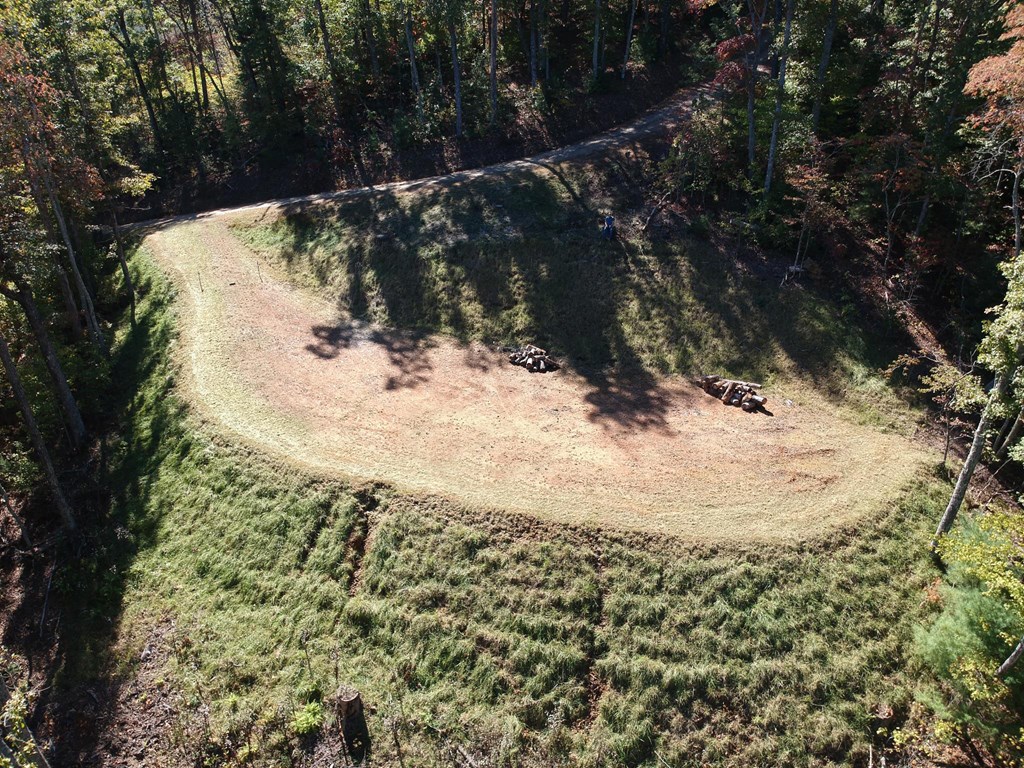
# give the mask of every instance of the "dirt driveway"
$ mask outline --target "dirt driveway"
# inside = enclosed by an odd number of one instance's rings
[[[290,285],[231,234],[228,225],[242,213],[166,227],[147,236],[144,246],[180,285],[186,395],[212,420],[253,444],[307,466],[355,478],[385,481],[405,491],[441,495],[472,507],[526,513],[557,521],[641,530],[703,540],[789,540],[805,538],[880,508],[915,472],[923,455],[907,440],[844,420],[810,392],[770,392],[773,416],[753,415],[725,406],[679,378],[645,383],[587,377],[567,368],[550,375],[531,374],[508,363],[499,351],[440,337],[420,337],[339,322],[333,306]]]

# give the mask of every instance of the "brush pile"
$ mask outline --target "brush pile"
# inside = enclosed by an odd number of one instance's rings
[[[757,390],[762,387],[762,384],[725,379],[717,375],[704,375],[696,383],[707,393],[716,397],[726,404],[740,407],[747,412],[752,412],[764,406],[768,401],[766,397],[757,394]]]
[[[523,367],[533,373],[546,373],[555,371],[559,369],[559,364],[549,356],[546,351],[530,344],[511,351],[508,358],[510,363]]]

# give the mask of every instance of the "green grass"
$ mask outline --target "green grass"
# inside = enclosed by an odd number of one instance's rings
[[[205,754],[220,764],[280,765],[302,757],[321,710],[315,704],[343,683],[362,690],[376,761],[409,766],[438,764],[460,749],[496,765],[841,765],[864,761],[869,744],[885,742],[877,728],[895,725],[906,712],[915,686],[909,652],[914,625],[924,616],[922,589],[933,576],[924,547],[944,490],[925,484],[860,526],[801,547],[713,548],[483,515],[374,488],[356,489],[298,472],[223,441],[188,413],[175,394],[174,329],[169,285],[143,262],[139,328],[120,336],[115,354],[122,439],[106,448],[113,508],[87,558],[66,572],[57,588],[82,609],[66,620],[80,639],[64,670],[64,682],[130,670],[146,642],[156,636],[168,654],[162,682],[182,696],[182,725],[172,735],[189,754]],[[120,615],[120,651],[108,658],[113,616]],[[893,708],[894,721],[876,719],[883,707]],[[209,728],[194,715],[209,706]]]
[[[892,319],[872,316],[837,285],[827,297],[804,288],[778,288],[780,265],[770,268],[755,259],[737,262],[735,255],[742,247],[733,236],[709,240],[678,226],[670,237],[631,237],[649,210],[637,192],[652,172],[644,159],[617,158],[601,164],[549,166],[409,192],[384,191],[319,206],[300,206],[270,215],[263,213],[237,220],[232,229],[249,247],[283,267],[292,279],[331,297],[341,314],[388,326],[415,329],[504,344],[536,343],[566,357],[583,371],[612,367],[681,374],[716,371],[762,380],[778,375],[807,377],[809,383],[853,396],[863,383],[861,406],[878,399],[877,371],[892,361],[901,338]],[[615,244],[599,240],[598,221],[608,211],[618,215],[622,237]]]
[[[913,632],[929,610],[921,592],[935,576],[926,553],[927,534],[943,503],[944,485],[927,480],[858,525],[802,545],[714,547],[631,534],[582,530],[399,495],[384,486],[359,488],[302,472],[227,441],[188,410],[176,392],[174,290],[143,255],[133,263],[143,290],[138,327],[118,335],[114,363],[116,435],[104,445],[102,463],[112,495],[109,514],[81,560],[64,570],[55,586],[76,609],[64,620],[77,638],[58,681],[66,684],[133,673],[141,648],[155,641],[164,664],[159,683],[179,696],[180,723],[169,736],[185,754],[206,756],[208,764],[267,766],[308,762],[313,739],[333,727],[328,697],[342,683],[362,691],[377,764],[430,765],[473,757],[482,765],[813,766],[863,764],[907,714],[917,685],[911,650]],[[612,209],[625,221],[640,201],[629,189],[645,169],[616,160],[606,165],[475,181],[461,186],[343,202],[235,226],[236,234],[299,280],[334,297],[340,313],[380,323],[496,342],[534,341],[564,356],[586,373],[614,366],[664,374],[714,370],[760,378],[806,376],[809,384],[842,395],[861,417],[889,425],[901,407],[877,375],[896,339],[890,327],[839,294],[829,298],[804,289],[779,290],[775,279],[737,265],[723,244],[695,238],[597,240],[597,215]]]

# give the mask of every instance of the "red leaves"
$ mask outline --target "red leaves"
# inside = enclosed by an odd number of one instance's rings
[[[755,39],[752,34],[746,33],[725,40],[718,44],[716,48],[716,58],[721,62],[729,61],[742,54],[747,52],[752,49],[755,43]]]
[[[21,167],[30,181],[35,181],[39,174],[45,173],[57,180],[62,198],[78,205],[102,197],[102,184],[96,169],[75,154],[52,118],[57,109],[57,93],[45,77],[33,73],[28,59],[20,44],[0,39],[0,97],[5,107],[0,113],[0,164],[9,167]]]
[[[739,62],[734,61],[726,63],[717,73],[711,84],[716,87],[733,88],[738,87],[743,83],[746,76],[747,67]]]
[[[976,118],[976,122],[995,132],[1008,132],[1016,144],[1016,155],[1024,162],[1024,5],[1017,4],[1008,13],[1005,20],[1005,31],[1000,39],[1014,41],[1009,50],[1004,54],[986,58],[972,67],[964,91],[968,95],[985,97],[987,101],[986,111]]]

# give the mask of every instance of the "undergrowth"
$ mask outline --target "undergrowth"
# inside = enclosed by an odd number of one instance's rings
[[[82,608],[67,620],[79,639],[64,668],[65,682],[129,669],[139,650],[158,636],[167,655],[166,684],[181,694],[179,713],[204,712],[203,724],[174,731],[191,755],[214,755],[219,765],[311,764],[317,737],[335,726],[324,702],[341,683],[359,688],[366,705],[374,760],[381,765],[426,765],[471,759],[481,765],[840,765],[864,761],[870,745],[885,747],[887,731],[906,715],[916,687],[910,651],[913,628],[928,610],[921,591],[933,576],[923,543],[944,491],[925,483],[863,525],[803,546],[704,547],[476,514],[435,501],[398,496],[384,487],[354,488],[302,473],[223,441],[189,414],[176,395],[171,288],[146,263],[137,264],[144,291],[139,326],[120,337],[115,351],[122,436],[105,450],[113,496],[111,514],[89,556],[65,572],[57,588]],[[110,616],[120,616],[121,655],[110,659]]]

